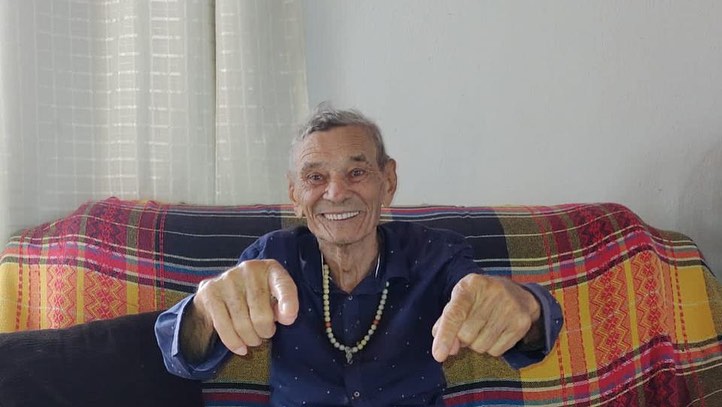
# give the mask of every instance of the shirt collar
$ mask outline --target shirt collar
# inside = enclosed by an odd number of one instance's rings
[[[392,229],[384,225],[377,226],[382,244],[381,261],[377,278],[373,272],[363,279],[353,291],[358,294],[365,294],[381,292],[387,282],[398,278],[408,282],[410,265],[406,254],[401,248],[401,239]],[[316,237],[305,227],[299,238],[299,261],[303,277],[307,284],[317,293],[322,293],[322,285],[320,251]]]

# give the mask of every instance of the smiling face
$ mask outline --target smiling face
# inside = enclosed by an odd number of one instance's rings
[[[344,126],[310,134],[294,148],[294,167],[289,173],[289,195],[297,215],[306,217],[308,227],[321,244],[330,244],[338,246],[357,244],[364,248],[364,243],[375,242],[375,231],[379,221],[382,204],[390,204],[396,189],[396,170],[394,160],[389,159],[382,169],[378,165],[376,146],[364,128],[359,126]]]

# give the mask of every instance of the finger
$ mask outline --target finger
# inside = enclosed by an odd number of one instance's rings
[[[276,320],[280,323],[285,325],[289,325],[293,323],[298,315],[299,305],[297,287],[288,273],[281,265],[275,262],[269,267],[268,278],[268,283],[272,295],[278,300],[274,307]]]
[[[532,323],[531,317],[523,305],[523,295],[527,292],[507,280],[497,280],[500,284],[491,289],[488,298],[493,298],[493,308],[488,315],[489,320],[480,332],[474,343],[469,346],[477,352],[488,353],[493,356],[499,356],[512,347],[528,333]]]
[[[492,313],[489,321],[485,324],[483,328],[469,344],[469,347],[476,352],[481,353],[486,353],[492,346],[496,344],[505,328],[504,325],[507,316],[496,316]],[[498,311],[497,309],[492,311]]]
[[[475,342],[480,335],[484,332],[489,320],[494,318],[496,309],[493,301],[489,301],[488,297],[483,299],[482,301],[477,301],[473,304],[468,316],[461,326],[457,335],[462,344],[469,345]]]
[[[518,335],[507,331],[500,335],[497,341],[488,349],[487,353],[492,356],[497,357],[501,356],[510,349],[516,345],[521,338],[518,337]]]
[[[441,316],[437,322],[438,326],[432,345],[432,355],[437,361],[442,362],[447,358],[452,348],[454,341],[457,337],[459,330],[466,319],[474,301],[474,295],[462,284],[457,284],[452,291],[451,299],[445,306]]]
[[[487,353],[493,356],[499,356],[516,345],[521,340],[525,337],[532,325],[531,319],[523,315],[517,315],[516,317],[507,319],[508,322],[501,328],[499,334],[495,340],[488,344]]]
[[[276,328],[274,318],[274,312],[272,304],[272,298],[268,281],[265,273],[247,273],[244,284],[246,304],[247,304],[249,316],[253,329],[260,338],[269,338],[274,335]]]
[[[455,355],[459,352],[461,347],[462,347],[461,343],[457,336],[454,340],[452,346],[449,353],[451,355]],[[437,322],[433,325],[432,330],[432,336],[436,337],[436,333],[438,329],[438,324],[439,320],[437,320]]]
[[[489,295],[489,291],[490,281],[489,277],[475,274],[472,274],[467,276],[458,283],[471,293],[474,293],[474,301],[468,316],[461,327],[458,336],[462,344],[469,345],[475,341],[487,323],[489,319],[494,317],[496,302],[493,295]]]
[[[251,346],[259,346],[262,342],[261,338],[256,331],[251,320],[247,300],[245,293],[241,293],[236,287],[227,287],[225,297],[225,305],[231,317],[232,325],[237,334],[246,345]]]
[[[238,334],[234,328],[232,320],[226,306],[218,298],[210,298],[205,301],[205,306],[212,320],[213,326],[221,341],[228,349],[237,354],[242,355],[247,354],[247,346]]]
[[[451,355],[457,355],[460,350],[461,346],[461,342],[460,342],[457,337],[453,342],[451,349],[449,353]]]

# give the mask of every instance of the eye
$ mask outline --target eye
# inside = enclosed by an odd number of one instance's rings
[[[368,174],[367,170],[360,168],[356,168],[350,171],[350,178],[353,180],[357,180],[362,178]]]
[[[318,185],[323,183],[325,179],[325,178],[322,174],[318,173],[312,173],[305,176],[306,183],[307,182],[313,185]]]

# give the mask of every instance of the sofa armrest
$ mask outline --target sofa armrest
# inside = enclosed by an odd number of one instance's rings
[[[153,326],[158,311],[81,324],[69,328],[0,333],[0,406],[131,406],[135,407],[148,406],[203,406],[200,383],[182,379],[166,372],[154,336]]]

